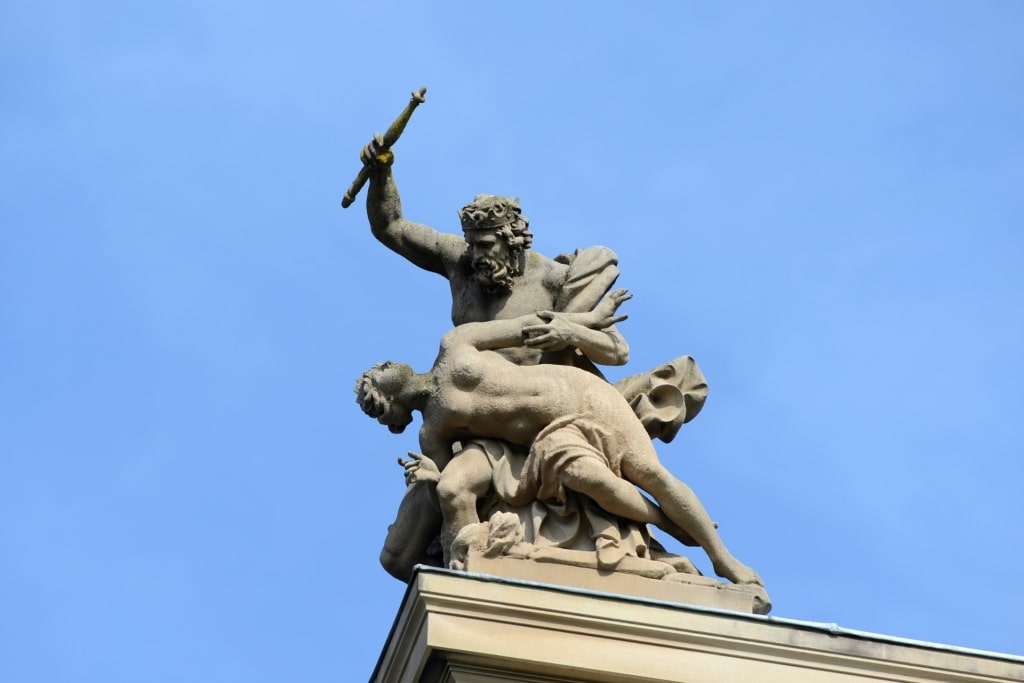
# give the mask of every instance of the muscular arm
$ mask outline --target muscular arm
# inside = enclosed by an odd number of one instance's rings
[[[593,362],[601,365],[614,366],[626,365],[629,358],[629,345],[614,326],[604,329],[593,329],[568,319],[565,326],[565,346],[572,346],[578,349]],[[532,348],[541,348],[542,344],[533,341],[533,338],[526,338],[525,345]],[[553,327],[555,318],[547,326]],[[550,350],[559,350],[553,346]],[[561,314],[566,316],[575,314]]]
[[[454,235],[439,232],[425,225],[409,221],[403,217],[400,198],[389,166],[378,166],[370,176],[366,205],[368,217],[373,235],[383,244],[419,267],[446,277],[467,247],[463,239]]]
[[[511,319],[465,323],[454,328],[443,336],[441,342],[441,354],[456,348],[468,346],[480,350],[494,350],[515,347],[524,345],[523,331],[527,326],[543,322],[535,313]]]
[[[606,331],[627,316],[614,316],[618,307],[630,297],[625,289],[621,289],[610,293],[590,313],[554,314],[547,312],[526,315],[511,319],[462,324],[444,335],[441,344],[442,353],[453,348],[464,345],[481,350],[493,350],[518,346],[529,345],[528,335],[535,329],[550,330],[550,321],[560,320],[573,327],[574,334],[584,341],[602,336],[605,342],[598,342],[606,348],[615,344]]]
[[[594,246],[556,257],[556,262],[567,265],[565,270],[551,269],[546,285],[557,293],[551,312],[540,312],[543,323],[528,330],[525,346],[547,352],[558,352],[568,348],[575,348],[593,362],[602,365],[623,365],[629,361],[629,346],[621,334],[612,324],[595,325],[590,313],[610,291],[619,275],[618,259],[615,253],[606,247]]]
[[[629,347],[627,342],[614,326],[600,331],[599,339],[591,346],[589,351],[579,347],[588,357],[598,363],[612,366],[625,365],[629,359]]]
[[[543,323],[526,326],[524,330],[524,343],[527,347],[550,351],[557,351],[569,346],[577,348],[593,362],[605,365],[622,365],[628,362],[629,347],[614,325],[627,317],[615,315],[618,307],[631,296],[624,290],[616,290],[603,297],[593,310],[585,312],[566,312],[540,311],[537,315]]]

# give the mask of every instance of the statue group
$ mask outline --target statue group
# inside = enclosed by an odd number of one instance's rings
[[[689,546],[698,546],[706,552],[716,573],[735,584],[762,586],[759,575],[731,554],[695,493],[661,464],[651,440],[672,441],[681,426],[699,413],[707,394],[707,384],[693,359],[686,355],[611,385],[597,366],[621,366],[628,362],[629,345],[617,327],[626,317],[619,309],[630,297],[626,290],[613,288],[619,275],[616,254],[604,247],[589,247],[551,259],[531,250],[532,234],[517,199],[481,194],[458,212],[463,235],[449,234],[405,219],[393,174],[393,138],[377,136],[362,152],[361,182],[367,180],[366,207],[372,233],[381,243],[420,268],[448,279],[451,291],[453,328],[443,336],[433,367],[423,373],[391,360],[374,366],[358,378],[355,389],[360,408],[394,433],[401,433],[421,413],[420,451],[400,460],[408,487],[384,543],[380,562],[396,579],[408,580],[417,564],[463,569],[472,552],[589,566],[611,573],[641,560],[684,574],[700,573],[689,560],[666,552],[649,531],[649,524]]]

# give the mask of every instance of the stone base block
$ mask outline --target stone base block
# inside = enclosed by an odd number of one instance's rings
[[[596,567],[573,566],[568,564],[518,559],[505,556],[490,559],[479,553],[469,553],[465,570],[476,573],[623,595],[718,608],[748,613],[765,614],[770,610],[770,602],[764,588],[760,586],[728,584],[695,574],[673,573],[661,578],[643,576],[638,572],[648,564],[656,564],[639,558],[625,557],[615,572],[602,571]],[[639,565],[637,574],[629,571],[631,561]]]
[[[546,584],[533,580],[502,578],[437,569],[419,568],[412,580],[371,682],[376,683],[581,683],[715,683],[755,681],[759,683],[848,683],[888,681],[904,683],[1005,683],[1024,681],[1024,658],[844,630],[833,625],[817,624],[718,609]]]

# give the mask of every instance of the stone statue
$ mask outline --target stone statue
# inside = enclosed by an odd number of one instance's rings
[[[384,244],[419,267],[448,278],[452,290],[452,324],[511,318],[544,310],[563,312],[589,310],[619,277],[614,253],[602,247],[580,250],[571,257],[553,260],[529,250],[533,236],[516,200],[482,195],[459,212],[465,238],[444,233],[405,219],[391,171],[392,154],[382,154],[376,140],[365,148],[361,157],[370,171],[366,210],[374,236]],[[440,510],[416,487],[410,488],[389,531],[381,555],[382,564],[391,574],[406,580],[414,565],[436,563],[429,551],[441,525],[443,511],[456,516],[467,509],[461,500],[472,493],[468,481],[462,484],[451,477],[451,485],[440,488]],[[614,327],[604,330],[587,329],[557,314],[539,321],[529,345],[503,350],[513,362],[530,365],[540,363],[575,364],[597,373],[594,363],[623,364],[628,360],[628,345]],[[486,442],[470,441],[463,444],[467,463],[485,463]],[[477,522],[475,514],[462,523]],[[486,492],[478,489],[473,494],[478,497]],[[442,546],[452,539],[441,538]]]
[[[363,168],[342,204],[347,207],[367,180],[366,208],[372,232],[380,242],[419,267],[447,278],[451,288],[453,330],[445,336],[432,371],[418,376],[407,366],[387,362],[368,371],[356,384],[361,407],[396,433],[404,430],[416,409],[422,412],[421,451],[403,464],[408,486],[381,553],[381,564],[395,577],[408,581],[416,564],[465,567],[467,555],[487,546],[487,552],[656,577],[668,572],[700,574],[688,559],[667,554],[647,531],[650,522],[687,545],[701,545],[719,575],[755,590],[756,611],[769,606],[758,575],[729,554],[696,496],[661,465],[650,440],[672,441],[681,426],[699,413],[707,394],[707,384],[692,358],[685,356],[609,385],[597,365],[625,365],[630,349],[615,324],[626,317],[613,315],[627,295],[611,290],[619,275],[616,254],[604,247],[589,247],[551,259],[531,250],[532,234],[517,199],[481,194],[458,212],[464,236],[443,233],[405,218],[392,171],[392,146],[426,91],[420,90],[384,136],[377,136],[360,153]],[[651,503],[635,486],[649,492],[659,504]]]
[[[540,310],[556,312],[541,322],[526,346],[505,352],[518,364],[533,364],[557,360],[588,365],[588,360],[604,365],[624,365],[628,360],[628,345],[615,328],[592,330],[576,324],[557,313],[588,310],[618,279],[617,258],[609,249],[594,247],[554,260],[531,251],[532,233],[517,200],[482,194],[459,212],[464,238],[444,233],[405,219],[391,170],[392,154],[386,163],[380,163],[376,140],[366,147],[361,157],[371,170],[366,206],[372,232],[378,240],[419,267],[449,279],[452,293],[452,324],[513,318]]]
[[[451,444],[466,437],[490,437],[528,448],[530,453],[515,487],[497,494],[507,505],[520,506],[534,499],[564,498],[566,489],[581,493],[612,514],[655,525],[688,544],[695,540],[708,553],[717,574],[737,583],[762,584],[760,576],[729,553],[696,495],[662,466],[645,429],[619,391],[600,378],[572,366],[517,365],[493,351],[526,346],[532,330],[551,315],[529,314],[512,319],[459,325],[442,337],[440,351],[430,372],[418,375],[406,364],[385,363],[372,368],[357,381],[357,399],[363,410],[393,431],[401,431],[411,422],[414,409],[423,414],[420,442],[424,455],[414,454],[407,466],[409,482],[436,482],[440,487],[463,455],[452,456]],[[605,330],[624,318],[614,316],[618,306],[629,297],[623,289],[609,293],[590,313],[565,314],[568,323],[596,331]],[[445,565],[449,564],[451,543],[462,527],[457,520],[445,519]],[[637,486],[653,495],[657,506],[641,494]]]

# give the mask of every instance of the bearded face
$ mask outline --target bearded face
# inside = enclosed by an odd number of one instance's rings
[[[490,293],[506,292],[512,289],[514,276],[518,274],[517,256],[513,254],[506,240],[492,230],[473,230],[465,233],[471,265],[481,285]]]
[[[503,263],[488,257],[481,257],[473,262],[472,265],[478,280],[488,292],[493,293],[512,290],[513,285],[513,277],[511,273],[511,263],[507,262]]]

